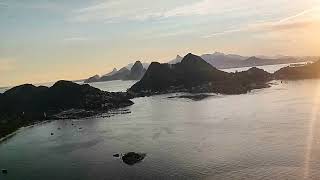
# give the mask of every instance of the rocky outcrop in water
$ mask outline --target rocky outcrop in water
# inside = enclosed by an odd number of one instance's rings
[[[123,162],[128,165],[133,165],[142,161],[146,156],[146,154],[144,153],[137,153],[133,152],[129,152],[125,154],[121,157]]]
[[[174,64],[161,64],[156,62],[152,62],[142,79],[131,87],[128,92],[129,92],[138,96],[142,96],[156,94],[179,92],[204,93],[209,92],[227,94],[239,94],[247,92],[254,89],[268,87],[267,82],[272,79],[272,75],[264,70],[256,68],[252,68],[247,71],[232,73],[228,73],[217,69],[205,61],[200,57],[190,53],[184,57],[180,63]]]
[[[36,87],[36,86],[29,84],[21,85],[13,88],[0,95],[0,136],[6,134],[11,131],[10,129],[31,123],[37,121],[55,118],[55,115],[67,110],[83,110],[75,117],[71,112],[70,117],[77,118],[88,116],[95,114],[109,111],[109,110],[128,106],[133,104],[126,93],[114,93],[102,91],[87,84],[81,85],[68,81],[58,81],[50,88],[43,86]]]

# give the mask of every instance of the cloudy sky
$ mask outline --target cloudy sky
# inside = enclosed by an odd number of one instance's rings
[[[114,67],[118,68],[136,60],[164,62],[174,58],[177,54],[184,55],[189,52],[197,54],[211,53],[218,51],[243,55],[320,55],[320,0],[174,0],[164,0],[158,1],[142,0],[29,0],[0,0],[0,86],[14,85],[23,83],[46,82],[61,79],[77,79],[87,77],[91,75],[108,72]]]

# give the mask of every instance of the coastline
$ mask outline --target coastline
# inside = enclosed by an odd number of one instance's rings
[[[23,126],[22,126],[18,128],[12,132],[8,134],[1,137],[0,138],[0,144],[9,139],[17,134],[21,131],[26,129],[31,128],[38,125],[44,124],[55,120],[44,120],[46,121],[42,121],[34,122],[30,124]]]

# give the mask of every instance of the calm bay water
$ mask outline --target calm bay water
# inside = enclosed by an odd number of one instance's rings
[[[123,91],[124,92],[128,89],[134,84],[138,81],[124,81],[118,80],[116,81],[99,82],[89,83],[89,84],[94,87],[98,88],[104,91],[115,92]]]
[[[264,70],[270,73],[273,73],[281,68],[288,66],[292,64],[293,64],[295,63],[290,63],[288,64],[279,64],[273,65],[257,66],[257,68],[265,69]],[[245,71],[251,68],[252,67],[242,67],[240,68],[236,68],[222,69],[223,71],[230,72],[234,72],[239,71],[237,72]],[[304,63],[306,63],[305,61]]]
[[[17,180],[23,179],[38,180],[55,180],[60,179],[74,180],[140,179],[280,179],[320,179],[320,145],[319,136],[320,80],[306,80],[291,82],[274,82],[271,88],[257,90],[247,94],[239,95],[217,95],[201,101],[194,101],[183,99],[167,99],[173,94],[133,99],[135,104],[128,108],[132,113],[112,116],[75,120],[54,121],[24,129],[8,140],[0,144],[0,169],[4,168],[8,169],[8,175],[0,175],[0,179]],[[131,151],[147,153],[146,158],[140,163],[133,166],[126,165],[119,159],[113,157],[113,153],[124,153]],[[104,85],[99,83],[100,89],[107,89],[110,84]],[[124,84],[117,87],[128,88]],[[49,134],[54,131],[53,137]]]

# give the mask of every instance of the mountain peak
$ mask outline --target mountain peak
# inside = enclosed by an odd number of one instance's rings
[[[189,53],[182,59],[186,59],[195,58],[200,57],[191,53]]]
[[[141,78],[144,74],[146,70],[144,68],[142,63],[140,62],[142,61],[136,61],[132,67],[128,76],[127,75],[127,79],[136,80],[142,79]]]
[[[201,61],[206,62],[199,56],[195,55],[191,53],[189,53],[182,59],[181,63],[185,63],[192,62]]]
[[[192,53],[188,53],[182,60],[181,63],[180,63],[183,68],[188,71],[196,71],[203,70],[207,71],[216,70],[216,68],[211,65],[207,62],[201,57],[193,54]]]
[[[138,70],[143,69],[143,65],[142,65],[141,61],[136,61],[133,66],[132,65],[131,71],[135,71]]]

